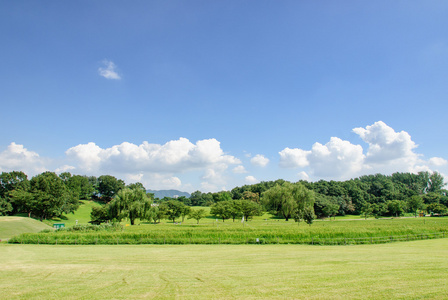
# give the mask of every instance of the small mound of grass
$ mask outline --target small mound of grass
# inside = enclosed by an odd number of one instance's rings
[[[16,235],[27,233],[36,233],[46,229],[51,230],[53,228],[43,223],[34,219],[26,217],[8,216],[0,217],[0,240],[6,240]]]

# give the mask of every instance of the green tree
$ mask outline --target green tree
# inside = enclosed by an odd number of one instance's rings
[[[284,217],[287,222],[297,208],[297,203],[294,199],[292,193],[293,186],[289,183],[285,183],[281,186],[279,185],[275,186],[263,193],[262,198],[262,202],[268,210],[272,211],[276,214]]]
[[[229,206],[230,204],[229,214],[233,221],[234,223],[235,221],[235,219],[241,217],[243,213],[242,210],[242,202],[239,200],[231,200]]]
[[[230,202],[231,201],[223,201],[221,202],[216,203],[211,207],[210,212],[210,214],[219,218],[223,220],[224,223],[225,219],[229,219],[232,215],[232,206]]]
[[[90,215],[91,219],[90,223],[95,224],[100,224],[106,222],[107,222],[111,219],[108,213],[108,210],[106,206],[102,206],[98,207],[99,206],[95,206],[93,207]]]
[[[159,210],[162,207],[165,211],[165,216],[169,219],[173,221],[174,224],[177,217],[178,218],[181,216],[185,206],[183,203],[176,200],[170,200],[168,201],[163,203],[159,206]]]
[[[446,184],[445,182],[444,184],[444,178],[441,174],[437,172],[433,172],[429,177],[427,191],[429,192],[440,193],[442,189]]]
[[[268,210],[276,212],[277,215],[282,215],[287,222],[292,216],[296,219],[301,219],[306,207],[312,207],[313,209],[315,198],[314,192],[305,188],[303,184],[299,183],[293,184],[285,181],[282,185],[277,185],[263,193],[262,202]]]
[[[145,212],[150,209],[151,205],[151,199],[148,198],[145,191],[141,189],[137,188],[129,189],[131,188],[124,188],[119,190],[116,195],[113,199],[108,205],[109,213],[111,217],[119,221],[125,218],[129,218],[131,225],[134,225],[136,219],[145,218]]]
[[[192,209],[189,214],[189,219],[193,219],[197,220],[197,224],[199,224],[200,219],[204,218],[206,216],[206,212],[205,209]]]
[[[45,172],[30,179],[30,193],[32,194],[32,198],[30,202],[30,212],[41,219],[50,219],[57,216],[61,216],[64,213],[73,213],[79,206],[79,201],[66,187],[62,179],[52,172]]]
[[[111,200],[118,192],[119,191],[125,187],[125,184],[123,180],[115,178],[114,176],[108,175],[103,175],[98,178],[98,191],[101,196],[107,201]]]
[[[64,182],[66,186],[74,195],[74,197],[85,200],[87,200],[91,198],[94,192],[94,188],[86,176],[74,175],[72,176],[69,172],[65,172],[58,175]]]
[[[418,213],[421,210],[423,210],[425,205],[424,204],[422,197],[418,196],[419,195],[415,195],[408,198],[407,203],[408,210],[413,213],[416,218]]]
[[[310,206],[308,206],[304,208],[303,213],[303,218],[305,222],[306,223],[311,226],[311,225],[316,217],[316,216],[312,207]]]
[[[0,197],[0,216],[5,216],[9,214],[13,209],[12,205],[5,199]]]
[[[372,204],[367,202],[362,206],[361,211],[361,213],[365,218],[366,219],[371,215],[373,214],[374,208]]]
[[[405,208],[405,202],[398,200],[390,200],[386,202],[386,204],[387,210],[390,215],[394,215],[397,217],[403,215]]]
[[[182,222],[184,222],[185,217],[189,215],[191,211],[191,208],[183,203],[184,202],[181,202],[183,205],[181,209],[181,212]]]
[[[261,215],[263,210],[262,209],[261,205],[257,203],[250,200],[240,200],[240,202],[241,212],[244,217],[246,221],[253,217],[253,216],[257,216]],[[230,202],[230,207],[232,207],[232,202]]]
[[[0,198],[3,198],[4,202],[9,204],[4,204],[4,212],[8,211],[8,214],[14,214],[20,211],[20,207],[18,203],[15,203],[15,198],[10,195],[15,191],[27,191],[29,188],[29,182],[26,174],[20,171],[14,171],[10,172],[2,172],[0,175]]]
[[[260,198],[258,193],[256,193],[249,191],[244,191],[242,195],[242,199],[245,200],[249,200],[258,203],[260,202]]]
[[[427,206],[427,210],[431,215],[436,214],[446,214],[448,210],[448,208],[445,206],[441,204],[437,203],[432,203],[428,205]]]

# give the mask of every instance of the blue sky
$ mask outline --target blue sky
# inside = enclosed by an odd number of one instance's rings
[[[91,1],[4,1],[0,3],[0,105],[0,171],[24,170],[30,177],[45,170],[85,175],[111,174],[128,182],[141,181],[147,188],[216,191],[267,180],[343,180],[373,173],[436,171],[448,176],[447,152],[448,60],[448,3],[443,1]]]

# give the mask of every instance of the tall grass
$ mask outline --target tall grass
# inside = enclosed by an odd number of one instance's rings
[[[312,226],[282,221],[253,221],[248,223],[232,222],[216,222],[208,224],[200,225],[149,224],[137,226],[128,226],[122,231],[71,231],[65,230],[54,232],[47,232],[21,235],[10,239],[9,243],[44,244],[190,244],[301,244],[334,245],[381,243],[432,238],[442,238],[447,236],[448,218],[411,218],[405,219],[342,221],[327,221],[315,222]]]

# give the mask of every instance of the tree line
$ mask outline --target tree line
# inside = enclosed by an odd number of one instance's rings
[[[337,215],[354,214],[367,216],[399,216],[407,212],[416,214],[422,211],[434,214],[446,214],[448,210],[448,199],[443,176],[437,172],[403,173],[368,175],[345,181],[326,181],[322,180],[315,182],[301,181],[293,183],[281,179],[236,187],[230,191],[211,193],[193,192],[190,197],[154,199],[154,195],[146,192],[145,187],[140,183],[134,183],[126,186],[124,181],[111,175],[89,176],[73,175],[67,172],[58,175],[53,172],[44,172],[29,179],[25,173],[18,171],[0,173],[0,215],[14,215],[20,213],[25,213],[41,220],[56,217],[76,211],[80,204],[79,200],[93,199],[104,203],[101,207],[95,208],[92,212],[92,222],[99,223],[110,221],[120,221],[126,217],[133,225],[136,219],[158,222],[162,219],[175,221],[179,218],[192,218],[198,221],[206,216],[204,210],[191,210],[190,206],[211,206],[210,214],[222,220],[240,218],[249,219],[266,211],[280,218],[287,220],[304,221],[311,225],[314,218],[333,217]]]

